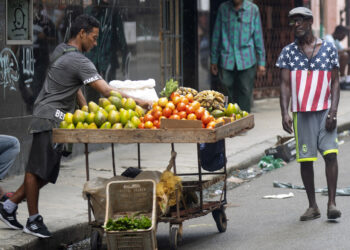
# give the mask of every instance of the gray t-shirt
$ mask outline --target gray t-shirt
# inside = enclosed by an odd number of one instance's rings
[[[51,62],[43,87],[34,105],[33,117],[33,122],[31,123],[30,130],[32,133],[49,130],[54,126],[64,119],[64,114],[68,112],[73,112],[76,104],[76,96],[77,92],[82,86],[103,78],[98,73],[93,63],[79,51],[74,49],[75,47],[62,43],[56,47],[52,55]],[[43,119],[48,119],[51,121],[43,121]],[[42,119],[35,119],[37,118],[44,118]]]

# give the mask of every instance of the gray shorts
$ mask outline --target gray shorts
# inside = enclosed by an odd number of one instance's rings
[[[296,143],[296,154],[297,162],[316,161],[317,159],[317,149],[323,156],[331,153],[338,153],[337,129],[332,130],[334,131],[328,132],[325,128],[325,126],[328,113],[328,110],[321,110],[323,111],[307,112],[297,112],[293,113],[293,119],[294,131]]]

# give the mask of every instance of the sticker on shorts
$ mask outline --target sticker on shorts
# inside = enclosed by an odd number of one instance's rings
[[[304,144],[302,146],[302,151],[303,153],[307,153],[308,149],[307,150],[307,146],[308,145]]]

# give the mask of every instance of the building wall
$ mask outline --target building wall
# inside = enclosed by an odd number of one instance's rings
[[[312,0],[311,3],[311,8],[314,16],[314,20],[313,29],[316,35],[320,36],[321,17],[320,13],[321,11],[321,1],[323,2],[324,6],[323,10],[324,22],[324,26],[323,35],[332,34],[336,26],[342,23],[344,26],[346,21],[345,15],[346,15],[345,11],[341,14],[340,12],[345,9],[345,0]],[[348,43],[348,38],[346,38],[341,42],[346,48]],[[343,19],[343,23],[342,20],[340,20]]]
[[[160,43],[159,39],[160,21],[160,0],[149,0],[145,1],[131,0],[33,0],[34,26],[33,44],[27,45],[7,45],[5,36],[6,12],[6,0],[0,0],[0,134],[6,134],[15,136],[21,141],[21,152],[9,174],[17,174],[23,172],[29,153],[31,142],[31,136],[27,131],[32,114],[34,102],[43,84],[49,63],[49,57],[55,47],[65,39],[69,25],[76,16],[82,13],[88,13],[96,17],[101,21],[99,47],[87,55],[95,64],[97,68],[106,80],[118,79],[122,80],[127,79],[136,80],[154,78],[158,84],[157,90],[161,89],[160,82]],[[95,100],[100,96],[88,87],[84,89],[88,101]]]

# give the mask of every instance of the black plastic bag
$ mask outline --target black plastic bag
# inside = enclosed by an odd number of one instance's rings
[[[140,168],[129,167],[120,175],[126,177],[134,178],[139,174],[140,174],[142,170],[138,169]]]
[[[224,167],[224,166],[226,162],[225,155],[225,151],[224,153],[225,148],[224,146],[225,140],[223,139],[219,141],[214,143],[204,143],[200,144],[200,153],[199,151],[201,165],[204,170],[211,171],[215,171],[219,170]]]

